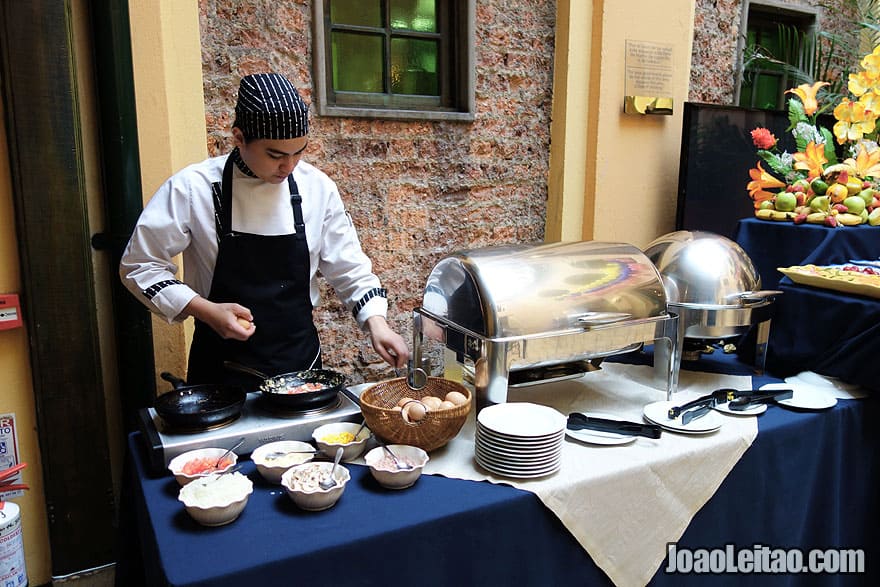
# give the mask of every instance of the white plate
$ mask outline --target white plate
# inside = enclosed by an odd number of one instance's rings
[[[561,430],[552,436],[532,439],[527,439],[494,433],[490,430],[477,425],[476,434],[481,437],[494,441],[498,444],[524,450],[528,450],[539,449],[543,447],[554,446],[560,443],[564,436],[564,430]]]
[[[503,456],[530,458],[538,458],[555,455],[560,453],[562,448],[562,444],[561,440],[557,445],[534,451],[524,451],[501,445],[496,444],[477,436],[475,446],[482,448],[485,452],[497,454]]]
[[[756,416],[763,413],[767,410],[767,404],[763,403],[757,404],[744,410],[733,410],[729,407],[727,402],[719,404],[713,407],[716,410],[723,413],[738,416]]]
[[[793,396],[789,399],[779,399],[775,402],[781,405],[800,409],[817,410],[827,409],[836,405],[838,399],[829,394],[817,389],[805,388],[793,388]],[[789,389],[793,387],[785,383],[772,383],[763,385],[760,390]]]
[[[615,433],[595,430],[584,429],[582,430],[566,430],[566,436],[575,440],[585,443],[596,445],[620,445],[629,444],[635,441],[637,437],[634,435],[623,435]]]
[[[542,459],[538,461],[524,461],[517,459],[498,457],[492,455],[484,452],[477,448],[474,453],[480,460],[492,465],[518,471],[527,472],[540,471],[545,470],[559,464],[562,455]]]
[[[508,451],[477,442],[474,449],[479,451],[483,454],[499,460],[506,460],[514,462],[531,463],[550,460],[558,458],[561,453],[560,449],[538,453],[519,453],[512,451]]]
[[[482,409],[477,416],[477,421],[483,426],[495,432],[517,437],[551,437],[556,434],[564,431],[567,420],[565,416],[553,408],[527,402],[514,402],[493,405]]]
[[[703,416],[690,422],[686,425],[682,424],[681,417],[674,419],[668,419],[669,408],[681,404],[681,402],[665,401],[658,401],[644,406],[644,417],[650,422],[658,425],[670,431],[691,434],[703,434],[719,430],[723,423],[723,418],[718,412],[711,410]]]
[[[573,430],[566,428],[565,434],[570,438],[585,443],[597,445],[620,445],[629,444],[635,441],[638,436],[589,429]],[[620,419],[617,416],[593,412],[585,413],[585,416],[615,420]]]
[[[515,478],[537,478],[544,477],[557,472],[561,467],[561,462],[542,470],[525,472],[527,471],[511,469],[504,467],[492,465],[481,460],[479,456],[475,456],[476,463],[487,470],[500,476]]]

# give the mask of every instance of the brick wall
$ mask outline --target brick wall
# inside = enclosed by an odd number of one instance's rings
[[[476,119],[473,123],[391,121],[317,116],[312,110],[309,147],[306,158],[335,179],[375,270],[389,290],[389,321],[408,341],[411,336],[411,309],[419,304],[425,279],[436,262],[453,250],[514,242],[531,242],[543,240],[547,193],[555,15],[555,2],[543,0],[479,0],[476,8]],[[287,74],[308,101],[316,94],[312,72],[312,0],[240,0],[233,5],[225,0],[199,0],[209,151],[217,155],[231,148],[229,132],[239,77],[249,73],[271,70]],[[315,313],[325,352],[325,365],[349,373],[354,381],[373,381],[389,376],[389,371],[349,315],[325,285],[324,302]]]

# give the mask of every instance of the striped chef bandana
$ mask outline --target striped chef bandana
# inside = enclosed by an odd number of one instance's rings
[[[280,74],[272,73],[246,75],[240,83],[237,103],[235,109],[236,119],[234,125],[242,130],[247,139],[264,139],[283,140],[305,136],[308,132],[308,107],[290,81]]]

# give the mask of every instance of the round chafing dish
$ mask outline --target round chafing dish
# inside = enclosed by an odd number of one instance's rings
[[[729,339],[743,335],[755,324],[769,321],[771,306],[781,291],[762,290],[760,277],[751,260],[742,248],[732,240],[710,232],[685,230],[669,233],[651,242],[645,250],[645,254],[656,266],[661,276],[666,294],[669,310],[678,314],[683,338],[710,341]]]

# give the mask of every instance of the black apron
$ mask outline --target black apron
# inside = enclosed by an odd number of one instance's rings
[[[190,352],[187,383],[223,383],[242,384],[252,391],[261,381],[258,377],[224,368],[224,361],[232,361],[258,370],[270,376],[304,369],[321,367],[320,342],[312,317],[312,306],[309,287],[310,264],[300,195],[292,174],[288,177],[295,227],[295,234],[270,236],[233,232],[231,218],[233,157],[229,157],[225,165],[221,184],[213,184],[215,217],[219,248],[208,300],[216,303],[235,302],[251,309],[256,330],[247,341],[224,339],[205,323],[197,320]]]

